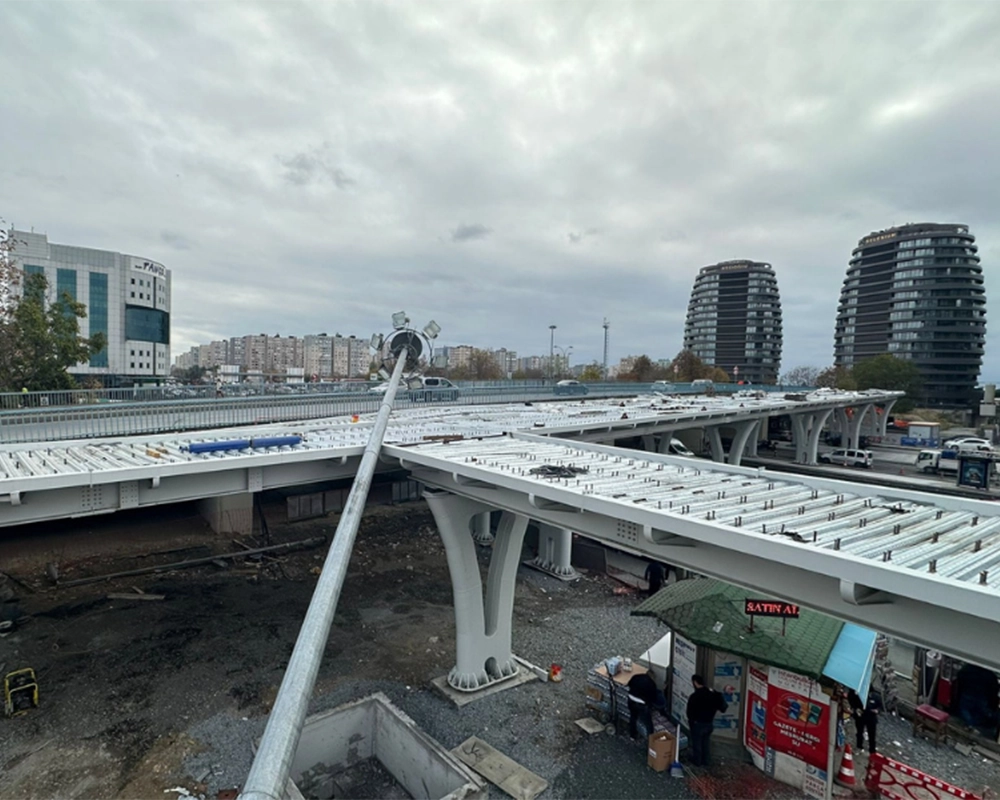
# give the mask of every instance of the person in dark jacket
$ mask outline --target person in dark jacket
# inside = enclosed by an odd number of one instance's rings
[[[659,592],[663,585],[665,577],[665,571],[662,564],[654,561],[649,563],[645,571],[645,578],[648,584],[648,595],[651,596]]]
[[[707,687],[701,675],[694,675],[691,680],[695,691],[688,697],[687,710],[688,725],[691,733],[691,763],[696,766],[710,766],[710,739],[714,726],[715,713],[724,713],[729,707],[722,695]]]
[[[874,691],[869,691],[867,703],[862,703],[860,698],[853,689],[849,689],[847,698],[856,727],[856,747],[859,752],[863,750],[864,736],[866,730],[868,735],[868,754],[876,754],[876,737],[878,721],[878,700]]]
[[[663,693],[659,691],[653,678],[647,673],[635,674],[628,682],[627,686],[629,694],[628,703],[630,715],[630,734],[634,738],[639,736],[638,724],[641,720],[646,736],[653,732],[652,713],[653,708],[663,709],[666,705],[665,697]]]

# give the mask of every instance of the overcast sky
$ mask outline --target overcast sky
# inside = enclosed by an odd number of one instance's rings
[[[744,257],[774,264],[784,308],[783,368],[831,363],[837,299],[851,250],[870,231],[912,221],[967,222],[981,247],[991,314],[983,378],[1000,379],[1000,320],[995,316],[1000,236],[1000,2],[513,2],[453,3],[0,2],[4,22],[0,52],[0,215],[18,227],[47,233],[53,242],[117,250],[158,260],[173,271],[173,354],[212,339],[246,334],[369,333],[386,330],[390,313],[404,308],[418,324],[434,317],[442,326],[441,343],[514,348],[522,355],[548,353],[550,324],[557,324],[556,345],[573,346],[573,363],[602,358],[604,316],[611,320],[611,362],[631,353],[670,358],[681,348],[686,302],[700,266]]]

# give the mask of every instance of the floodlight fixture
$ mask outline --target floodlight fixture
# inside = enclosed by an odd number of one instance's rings
[[[446,368],[448,364],[448,359],[446,355],[442,354],[434,355],[431,361],[431,366],[442,369]]]
[[[395,330],[399,330],[405,327],[409,323],[409,319],[404,311],[393,313],[392,318],[392,325]]]
[[[379,368],[377,373],[380,378],[384,381],[388,380],[391,376],[388,370],[383,366]]]
[[[423,329],[423,332],[426,337],[431,340],[436,339],[441,330],[441,328],[433,319],[427,323]]]
[[[370,342],[370,346],[372,350],[378,352],[382,347],[384,339],[383,335],[379,333],[374,333],[371,337]]]

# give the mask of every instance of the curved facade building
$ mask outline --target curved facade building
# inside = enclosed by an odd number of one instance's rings
[[[916,223],[888,229],[865,236],[854,249],[842,290],[835,332],[835,365],[849,367],[864,359],[887,353],[912,361],[921,373],[925,404],[932,407],[966,408],[975,402],[975,388],[982,361],[985,340],[986,306],[983,277],[974,237],[965,224]]]
[[[782,314],[776,277],[770,264],[743,260],[734,260],[703,267],[696,278],[689,303],[684,334],[684,348],[700,358],[704,363],[723,369],[735,379],[759,383],[775,383],[779,372],[782,347]]]

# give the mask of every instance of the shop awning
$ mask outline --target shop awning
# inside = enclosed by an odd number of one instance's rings
[[[708,577],[677,582],[666,587],[632,611],[633,615],[655,617],[670,626],[673,630],[699,645],[745,657],[819,680],[825,676],[866,695],[874,656],[875,633],[805,608],[799,609],[799,617],[787,619],[755,616],[752,633],[749,618],[745,613],[745,599],[766,599],[755,593]]]
[[[875,656],[876,632],[850,623],[844,623],[837,640],[823,669],[823,675],[845,686],[855,690],[863,702],[867,702]]]

